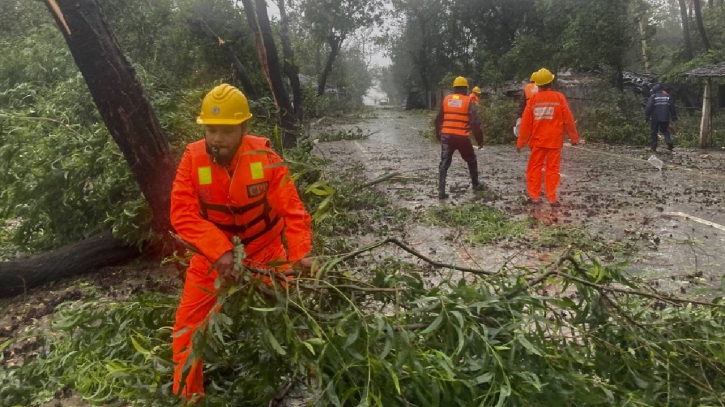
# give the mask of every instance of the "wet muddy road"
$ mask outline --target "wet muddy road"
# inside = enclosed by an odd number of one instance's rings
[[[477,203],[493,206],[517,218],[533,217],[548,223],[580,226],[612,242],[634,244],[637,248],[635,254],[628,257],[628,270],[666,291],[693,296],[712,294],[713,287],[719,290],[725,256],[725,154],[698,150],[678,150],[675,154],[661,153],[656,156],[665,162],[661,172],[646,161],[651,155],[646,148],[595,145],[565,146],[562,156],[562,181],[559,191],[562,208],[551,208],[545,204],[532,207],[523,203],[526,194],[524,173],[528,152],[518,153],[513,145],[488,146],[476,151],[481,177],[491,192],[478,197],[472,193],[466,165],[457,154],[448,176],[449,201],[437,200],[437,168],[441,147],[418,133],[428,128],[432,116],[392,109],[377,109],[373,118],[333,128],[359,128],[374,134],[363,140],[318,143],[318,152],[334,162],[334,167],[344,170],[357,163],[363,163],[367,178],[374,179],[390,172],[401,172],[403,177],[375,186],[396,205],[413,210],[416,220],[397,233],[423,253],[444,262],[495,271],[505,265],[530,267],[549,262],[565,249],[517,249],[505,244],[473,245],[465,242],[465,231],[429,226],[425,220],[426,213],[432,206]]]

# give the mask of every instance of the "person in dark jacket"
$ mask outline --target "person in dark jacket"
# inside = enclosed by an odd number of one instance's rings
[[[672,99],[660,84],[656,84],[652,90],[652,94],[647,103],[645,111],[645,121],[651,121],[651,146],[652,152],[656,152],[658,141],[658,132],[663,133],[669,151],[672,151],[674,147],[671,137],[669,126],[670,120],[677,122],[678,118],[674,102]]]
[[[441,143],[441,160],[439,166],[439,199],[445,199],[449,197],[445,190],[447,172],[452,162],[452,158],[455,151],[459,151],[461,156],[468,165],[473,191],[479,191],[484,189],[483,184],[479,183],[479,176],[476,155],[469,137],[472,132],[480,148],[483,146],[483,136],[475,106],[468,95],[468,81],[463,77],[457,77],[453,82],[454,93],[445,97],[435,120],[435,133],[437,138]]]

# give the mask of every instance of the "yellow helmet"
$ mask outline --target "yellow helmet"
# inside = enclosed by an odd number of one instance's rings
[[[472,90],[473,93],[479,94],[481,93],[481,89],[477,86],[475,86]]]
[[[221,84],[210,91],[203,100],[200,114],[197,118],[197,124],[206,125],[236,125],[244,122],[252,117],[247,100],[243,93],[237,88],[228,84]]]
[[[453,87],[468,87],[468,83],[467,79],[461,76],[460,76],[456,78],[455,79],[453,83]]]
[[[532,78],[537,86],[543,86],[551,83],[555,79],[555,75],[551,73],[548,69],[543,68],[533,74]]]

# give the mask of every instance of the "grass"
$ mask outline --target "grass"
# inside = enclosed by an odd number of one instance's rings
[[[472,243],[492,244],[507,238],[516,238],[525,234],[528,222],[511,220],[505,213],[490,207],[478,204],[467,204],[458,207],[442,206],[434,207],[429,212],[427,218],[428,223],[433,226],[464,227],[468,229],[470,233],[466,240]]]
[[[635,253],[636,247],[632,242],[613,242],[600,235],[589,232],[584,227],[567,225],[568,226],[547,225],[526,220],[513,220],[505,213],[485,205],[479,204],[467,204],[459,206],[440,206],[429,209],[426,219],[429,224],[435,226],[464,228],[468,232],[465,237],[466,241],[476,244],[493,244],[506,240],[510,241],[536,249],[570,247],[583,251],[597,254],[609,261]]]

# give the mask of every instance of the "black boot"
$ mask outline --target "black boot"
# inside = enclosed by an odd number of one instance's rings
[[[446,175],[448,175],[444,172],[440,172],[439,175],[438,195],[439,199],[446,199],[450,196],[449,195],[445,193],[446,179]]]
[[[669,143],[668,145],[667,143],[667,147],[669,151],[673,151],[674,147],[673,143]]]
[[[482,183],[479,182],[479,176],[477,167],[473,167],[469,166],[469,173],[471,178],[472,184],[472,188],[474,192],[478,191],[482,191],[486,188],[485,187]]]

